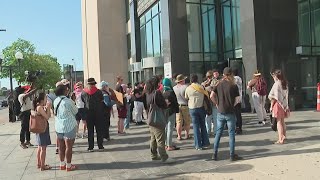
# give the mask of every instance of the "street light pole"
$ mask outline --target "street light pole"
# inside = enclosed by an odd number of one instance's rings
[[[10,82],[10,86],[11,94],[13,91],[13,83],[12,72],[12,68],[13,67],[9,66],[9,74]]]

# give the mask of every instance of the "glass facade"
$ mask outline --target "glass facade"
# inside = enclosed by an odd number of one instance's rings
[[[161,28],[160,21],[161,23],[160,17],[161,13],[160,9],[159,2],[158,2],[154,5],[140,17],[140,22],[141,52],[141,58],[152,57],[160,57],[161,55]]]
[[[231,58],[242,58],[241,40],[240,27],[240,0],[221,0],[221,7],[223,36],[224,58],[224,59]]]
[[[216,20],[216,6],[214,0],[187,0],[186,11],[187,9],[188,33],[189,54],[190,68],[190,73],[197,73],[202,77],[203,73],[208,70],[212,68],[212,64],[217,63],[218,59],[218,51],[217,47],[218,45],[217,41]]]
[[[298,0],[298,12],[299,34],[299,45],[303,47],[303,55],[320,55],[320,0]]]

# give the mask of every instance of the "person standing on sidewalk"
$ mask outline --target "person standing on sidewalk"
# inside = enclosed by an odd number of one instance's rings
[[[144,125],[143,121],[142,120],[143,111],[144,107],[143,98],[143,89],[139,83],[135,83],[135,87],[133,91],[134,101],[134,113],[135,117],[136,125]]]
[[[170,159],[167,153],[166,154],[165,144],[165,140],[166,136],[165,131],[165,127],[160,127],[150,126],[149,124],[149,128],[151,137],[150,143],[151,159],[155,161],[160,160],[164,163],[172,163],[175,161],[171,159]],[[165,100],[162,94],[159,90],[157,90],[160,84],[160,81],[158,77],[155,76],[153,77],[147,81],[146,86],[146,91],[147,109],[150,110],[150,106],[154,104],[156,104],[159,108],[163,109],[163,110],[167,108],[167,105]],[[150,118],[154,118],[150,113],[148,117],[148,121],[156,121]],[[158,155],[158,150],[160,155],[159,157]]]
[[[235,131],[236,125],[235,106],[238,98],[240,98],[239,91],[237,86],[234,82],[234,77],[233,77],[231,68],[226,67],[223,72],[223,78],[218,82],[216,86],[214,86],[213,90],[216,100],[218,108],[217,123],[217,133],[215,137],[214,144],[214,153],[212,157],[213,160],[218,160],[217,156],[221,137],[226,123],[227,123],[229,134],[230,161],[234,161],[243,159],[236,154],[235,153]]]
[[[177,138],[178,140],[182,140],[182,128],[184,128],[185,132],[185,139],[189,139],[190,138],[189,135],[191,119],[188,106],[188,101],[185,97],[185,92],[188,86],[188,85],[185,84],[185,80],[186,78],[183,74],[179,74],[176,78],[176,81],[177,85],[173,87],[173,89],[176,95],[179,106],[179,111],[176,115],[176,128],[178,137]]]
[[[82,139],[87,138],[86,130],[87,128],[87,122],[86,124],[87,117],[87,113],[84,107],[84,103],[81,97],[81,95],[83,92],[83,86],[82,82],[77,82],[74,89],[75,89],[74,92],[76,105],[78,109],[78,113],[76,115],[76,119],[78,124],[77,131],[77,137],[82,138]],[[79,134],[79,130],[80,122],[82,119],[83,126],[83,130],[82,135]]]
[[[250,81],[249,82],[247,88],[252,90],[252,99],[258,118],[259,121],[258,124],[262,124],[265,125],[266,123],[267,116],[265,106],[267,91],[267,85],[265,79],[263,78],[261,73],[258,70],[254,73],[253,77],[254,76],[252,80]]]
[[[284,119],[288,117],[290,112],[288,102],[288,83],[281,70],[278,69],[274,71],[271,74],[275,82],[273,85],[268,97],[271,101],[271,105],[270,110],[272,113],[272,117],[277,118],[278,141],[274,143],[276,144],[284,144],[284,142],[286,138],[286,125]]]
[[[78,111],[77,107],[75,105],[74,101],[66,97],[69,93],[69,89],[68,84],[66,85],[62,82],[57,82],[56,87],[55,93],[57,97],[54,102],[55,122],[55,128],[57,136],[57,139],[59,147],[60,170],[72,171],[77,169],[77,166],[71,164],[72,158],[72,152],[73,146],[76,136],[77,126],[77,122],[75,116]]]
[[[206,77],[207,79],[203,82],[201,84],[205,89],[210,94],[212,90],[211,84],[213,80],[213,72],[214,71],[210,70],[206,73]],[[206,123],[206,127],[208,136],[210,137],[212,124],[213,120],[213,114],[209,115],[207,114],[205,119]]]
[[[51,169],[51,167],[45,163],[47,146],[51,145],[51,141],[48,121],[51,116],[51,108],[52,104],[49,100],[48,102],[45,93],[39,93],[39,94],[35,99],[33,102],[34,109],[35,110],[31,112],[34,113],[43,117],[43,119],[47,121],[47,127],[44,133],[37,133],[36,136],[36,141],[38,146],[37,153],[37,167],[42,171]]]
[[[10,92],[8,98],[7,97],[8,102],[9,112],[9,122],[16,122],[16,116],[14,114],[14,103],[13,92]]]
[[[192,119],[193,124],[194,136],[194,145],[196,149],[196,150],[200,150],[207,149],[208,148],[210,144],[209,139],[206,128],[205,121],[206,112],[204,108],[204,96],[207,95],[207,91],[204,90],[203,86],[201,86],[198,82],[198,77],[196,74],[192,74],[194,75],[191,75],[191,85],[187,87],[187,88],[185,92],[185,98],[188,99],[188,104],[190,115]]]
[[[163,86],[163,95],[169,109],[169,113],[168,122],[166,128],[166,150],[168,151],[177,150],[181,149],[174,145],[173,144],[172,139],[173,135],[173,131],[176,121],[176,113],[180,112],[179,111],[179,105],[177,101],[177,98],[173,90],[172,89],[171,80],[168,78],[164,78],[162,82]]]
[[[121,135],[125,134],[124,129],[124,121],[127,116],[126,102],[125,93],[126,93],[123,88],[122,86],[123,82],[123,80],[122,76],[117,76],[117,82],[115,90],[122,94],[123,98],[122,104],[117,104],[118,116],[118,134]]]
[[[236,124],[236,134],[242,134],[242,119],[241,110],[242,94],[242,81],[241,77],[238,76],[238,69],[233,69],[234,81],[238,88],[240,97],[236,103],[235,110],[235,114],[237,119]]]
[[[34,84],[32,83],[31,87],[29,86],[24,86],[20,87],[25,91],[17,97],[21,107],[20,111],[21,111],[20,115],[21,123],[20,140],[21,144],[20,146],[24,149],[28,148],[28,146],[33,146],[30,142],[30,135],[29,126],[30,120],[31,110],[33,107],[33,105],[31,99],[32,95],[34,95],[38,89],[34,88]]]
[[[93,152],[94,146],[94,129],[96,130],[97,138],[97,144],[99,149],[102,150],[104,149],[103,145],[103,141],[106,121],[105,112],[105,108],[103,94],[98,88],[97,90],[96,84],[97,84],[94,78],[88,78],[87,83],[87,88],[84,89],[84,91],[81,95],[83,100],[85,109],[87,113],[87,117],[88,139],[88,152]]]

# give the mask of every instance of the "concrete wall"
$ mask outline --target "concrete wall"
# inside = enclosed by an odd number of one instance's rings
[[[126,82],[127,78],[128,66],[126,32],[126,18],[125,1],[116,0],[82,0],[82,23],[83,29],[84,69],[85,79],[89,77],[94,77],[97,82],[104,80],[110,83],[110,87],[114,87],[116,82],[115,78],[119,75],[123,76]]]

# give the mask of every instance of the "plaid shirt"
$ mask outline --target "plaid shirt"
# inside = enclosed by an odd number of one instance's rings
[[[55,117],[55,128],[57,133],[67,133],[72,131],[77,126],[77,122],[75,116],[77,114],[78,110],[74,102],[70,99],[64,96],[58,96],[54,101],[54,108],[55,112],[57,110],[57,114]],[[60,102],[61,98],[64,98],[61,102],[58,108],[58,109],[56,109],[59,102]]]

